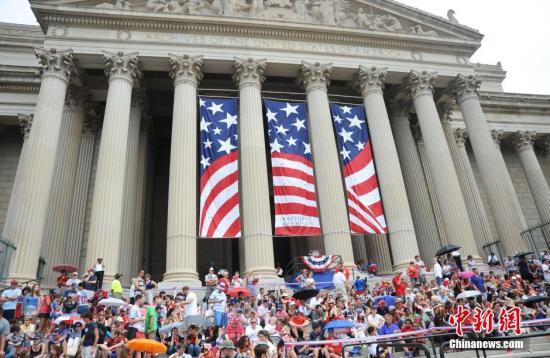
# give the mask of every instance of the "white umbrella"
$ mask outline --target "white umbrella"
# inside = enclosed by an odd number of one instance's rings
[[[481,292],[473,290],[468,290],[470,291],[465,291],[461,293],[456,296],[457,299],[472,298],[481,295]]]
[[[78,315],[74,315],[68,314],[70,315],[62,315],[53,321],[57,325],[64,323],[71,325],[76,324],[74,323],[79,322],[84,325],[84,320]]]
[[[185,323],[183,322],[175,322],[167,325],[163,325],[159,330],[159,333],[168,333],[172,331],[174,329],[182,329],[185,325]]]
[[[123,306],[126,304],[123,300],[115,298],[109,297],[111,298],[107,298],[100,300],[98,304],[100,305],[107,306],[112,306],[116,307]]]

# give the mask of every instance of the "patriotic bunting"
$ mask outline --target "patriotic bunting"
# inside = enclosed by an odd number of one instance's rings
[[[347,193],[348,208],[351,232],[359,234],[370,233],[387,233],[387,231],[375,168],[365,115],[362,106],[343,106],[332,102],[330,106],[338,143],[338,148],[341,158],[345,180],[345,185]]]
[[[271,157],[275,212],[275,235],[298,236],[317,235],[321,234],[310,145],[306,119],[306,105],[302,102],[293,103],[265,100],[265,108],[271,151]]]
[[[200,212],[199,233],[201,237],[212,238],[226,238],[241,237],[239,202],[238,160],[237,141],[237,103],[236,99],[215,98],[199,97],[200,126]]]

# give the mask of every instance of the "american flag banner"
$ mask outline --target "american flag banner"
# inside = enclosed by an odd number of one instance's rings
[[[227,238],[240,237],[241,233],[239,202],[239,187],[237,137],[237,112],[238,108],[236,99],[199,97],[200,125],[200,211],[199,236],[207,238]]]
[[[271,158],[275,213],[275,235],[296,236],[320,235],[321,232],[315,187],[315,183],[312,160],[309,137],[306,121],[306,105],[302,102],[284,102],[269,100],[264,100],[265,110],[268,126],[268,131],[271,150]]]
[[[388,233],[385,221],[373,156],[364,110],[362,106],[344,106],[332,102],[330,106],[338,143],[338,148],[341,158],[347,194],[348,209],[351,231],[358,234],[371,233]]]

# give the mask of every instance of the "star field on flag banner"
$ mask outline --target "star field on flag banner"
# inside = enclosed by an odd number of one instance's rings
[[[200,208],[199,236],[207,238],[227,238],[240,237],[241,233],[239,201],[239,186],[238,163],[237,112],[238,108],[236,99],[199,97],[200,127]]]
[[[387,231],[379,188],[365,114],[362,106],[344,106],[331,102],[330,106],[338,143],[338,149],[341,159],[345,180],[351,232],[359,234],[370,233],[387,233]]]
[[[284,102],[269,100],[264,100],[265,110],[270,144],[275,211],[275,235],[295,236],[320,235],[321,232],[315,187],[315,182],[308,130],[306,120],[306,106],[304,102]]]

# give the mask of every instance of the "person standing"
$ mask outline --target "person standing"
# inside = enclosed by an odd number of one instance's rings
[[[415,258],[415,264],[419,267],[420,271],[419,279],[421,284],[424,284],[426,281],[426,266],[422,259],[421,259],[419,255],[416,255]]]
[[[185,297],[185,301],[184,301],[180,304],[184,305],[184,317],[198,315],[198,308],[197,297],[195,293],[191,291],[189,287],[185,285],[182,289],[182,293],[183,293]]]
[[[99,330],[97,322],[93,321],[92,315],[89,311],[81,315],[81,317],[85,323],[85,327],[83,333],[82,345],[81,354],[82,358],[95,358],[97,353],[97,346],[99,339]]]
[[[347,281],[344,272],[341,270],[336,270],[333,276],[333,284],[337,292],[341,292],[345,299],[347,300],[347,292],[346,287]]]
[[[225,327],[226,323],[226,315],[227,297],[224,291],[226,288],[224,283],[220,283],[215,291],[211,294],[208,303],[213,304],[214,318],[214,322],[216,327]]]
[[[434,265],[433,267],[434,271],[434,275],[436,282],[437,286],[439,286],[442,284],[443,280],[443,269],[439,260],[440,259],[435,258],[433,259]]]
[[[419,284],[420,269],[414,261],[410,261],[408,269],[407,267],[407,274],[409,277],[411,284],[413,287]]]
[[[145,282],[143,277],[144,277],[145,272],[141,269],[138,273],[137,277],[133,278],[132,279],[130,287],[130,303],[133,304],[135,303],[135,299],[136,295],[145,295]]]
[[[209,267],[209,272],[205,277],[206,292],[205,296],[203,300],[206,304],[208,301],[209,297],[214,290],[215,290],[218,283],[218,277],[215,273],[214,267]]]
[[[3,317],[11,323],[14,321],[17,302],[18,297],[21,296],[22,292],[18,285],[18,281],[13,279],[10,283],[10,288],[3,291],[1,296],[3,304],[2,305],[3,313]]]
[[[102,258],[98,258],[94,267],[94,273],[97,279],[96,284],[95,290],[102,289],[103,285],[103,281],[105,269],[105,265]]]

